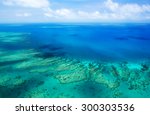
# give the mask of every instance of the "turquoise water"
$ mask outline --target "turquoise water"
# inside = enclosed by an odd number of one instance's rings
[[[150,24],[1,24],[0,27],[0,97],[6,98],[9,97],[20,98],[18,97],[29,98],[27,97],[34,98],[38,97],[41,98],[116,98],[124,97],[127,98],[131,97],[136,98],[138,97],[143,98],[150,97]]]

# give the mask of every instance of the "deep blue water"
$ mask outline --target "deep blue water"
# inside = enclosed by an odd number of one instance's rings
[[[7,80],[11,81],[11,76],[15,76],[14,80],[20,78],[18,79],[22,81],[18,81],[22,87],[17,87],[20,92],[17,96],[16,92],[9,97],[36,97],[34,94],[30,95],[33,89],[32,88],[31,92],[23,93],[26,91],[22,91],[22,88],[31,86],[26,83],[36,80],[31,80],[36,76],[41,78],[45,76],[56,76],[51,78],[50,78],[48,83],[43,82],[48,79],[43,78],[42,82],[37,80],[36,84],[42,84],[42,88],[47,88],[47,94],[40,92],[42,89],[34,90],[36,91],[40,90],[37,97],[150,97],[150,94],[146,92],[150,91],[150,78],[149,80],[150,74],[149,64],[150,60],[150,24],[1,24],[0,27],[0,76],[2,78],[0,84],[0,92],[4,92],[2,97],[7,97],[8,93],[15,90],[16,84],[12,85],[13,81],[10,84]],[[100,80],[95,79],[95,77],[93,81],[83,79],[78,81],[76,78],[71,78],[74,80],[66,82],[66,85],[60,83],[53,78],[58,78],[62,82],[59,77],[67,73],[66,77],[67,76],[71,76],[70,72],[75,71],[73,74],[77,71],[81,71],[85,67],[78,66],[82,63],[86,67],[88,66],[88,70],[93,72],[90,76],[94,76],[97,71],[96,69],[89,69],[91,67],[91,63],[93,64],[92,68],[97,68],[96,64],[104,65],[105,62],[104,67],[108,66],[112,64],[111,66],[103,70],[105,76],[107,76],[105,80]],[[129,70],[129,78],[116,78],[113,76],[121,76],[119,71],[125,71],[126,66]],[[112,89],[109,83],[115,80],[116,85],[117,83],[121,84]],[[61,58],[56,60],[57,65],[53,64],[49,60],[52,58]],[[122,70],[117,64],[121,63],[129,64],[130,65],[125,65]],[[48,94],[49,90],[55,90],[61,88],[53,94]],[[66,64],[66,68],[69,65],[69,70],[65,70],[65,72],[62,72],[65,67],[61,66]],[[137,89],[139,90],[146,91],[142,94],[138,93]],[[72,88],[74,88],[72,95],[64,92],[71,92]],[[135,81],[135,83],[131,82],[138,78],[142,81]],[[56,87],[54,88],[48,86],[49,83]],[[32,53],[36,53],[33,57],[29,57]],[[112,72],[110,76],[109,74],[109,68]],[[127,75],[127,73],[123,73],[123,77]],[[147,81],[146,87],[145,85],[142,85]],[[127,92],[122,93],[123,89]],[[70,66],[68,63],[74,63]],[[9,90],[11,91],[7,92],[4,89]],[[141,88],[148,87],[144,90]],[[55,69],[59,70],[55,73]],[[118,91],[119,93],[115,94],[117,93],[113,91]],[[54,70],[52,72],[51,66]],[[112,94],[108,95],[110,91]],[[91,91],[90,95],[88,91]],[[100,93],[96,93],[100,91],[102,95]],[[78,88],[80,90],[77,92]],[[59,93],[57,92],[62,92],[64,93]],[[25,55],[25,58],[22,57]],[[61,68],[61,73],[60,70],[60,66]],[[98,76],[96,73],[96,77]],[[81,68],[78,70],[76,69]]]
[[[31,33],[31,34],[28,39],[32,42],[30,47],[37,47],[45,45],[50,45],[48,44],[56,45],[59,47],[63,47],[63,48],[67,54],[81,58],[83,58],[103,60],[111,61],[111,60],[115,61],[122,60],[137,60],[146,59],[150,58],[150,25],[148,24],[35,24],[19,25],[15,25],[11,24],[13,25],[0,25],[0,31],[9,32],[18,32]],[[25,44],[23,43],[19,43],[23,45]]]

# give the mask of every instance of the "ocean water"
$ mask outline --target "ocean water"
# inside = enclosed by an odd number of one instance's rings
[[[80,24],[58,23],[54,24],[1,24],[0,27],[0,97],[7,98],[46,98],[123,98],[145,98],[150,97],[150,24],[130,24],[132,23],[124,24],[92,24],[94,23]]]

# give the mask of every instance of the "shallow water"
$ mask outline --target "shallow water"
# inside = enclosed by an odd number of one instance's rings
[[[1,24],[0,27],[0,97],[39,97],[43,98],[44,97],[69,97],[73,98],[80,97],[84,98],[91,97],[89,98],[104,97],[108,98],[117,97],[126,97],[124,98],[132,97],[134,98],[139,97],[150,97],[150,28],[150,24],[22,24],[18,25],[14,24]]]

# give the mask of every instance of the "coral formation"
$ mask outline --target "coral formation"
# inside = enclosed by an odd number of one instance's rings
[[[0,45],[1,43],[0,52],[0,97],[150,97],[150,64],[149,60],[139,61],[140,60],[130,61],[126,59],[122,61],[103,61],[103,62],[99,59],[95,60],[83,58],[78,58],[71,56],[65,52],[63,46],[54,46],[49,43],[35,47],[30,46],[30,41],[25,42],[30,34],[28,33],[2,32],[0,32]],[[73,32],[70,36],[75,37],[79,35]],[[116,38],[119,40],[126,40],[123,38]],[[17,47],[20,45],[22,47]],[[10,49],[13,47],[15,49]]]

